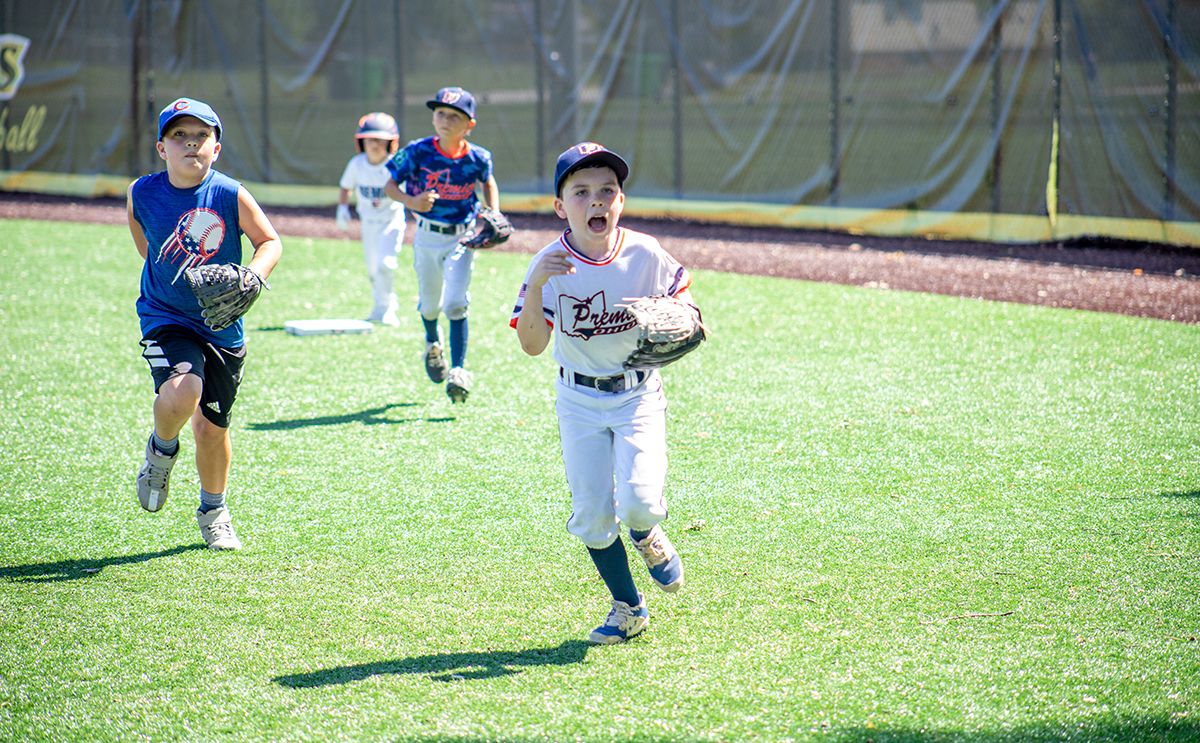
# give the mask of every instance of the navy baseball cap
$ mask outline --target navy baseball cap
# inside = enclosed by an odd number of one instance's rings
[[[447,87],[439,90],[433,99],[429,100],[426,104],[431,110],[443,106],[454,108],[464,113],[471,119],[475,119],[476,103],[471,93],[459,87]]]
[[[574,172],[590,165],[604,165],[610,167],[615,173],[619,183],[622,187],[629,173],[629,168],[627,164],[621,157],[600,145],[592,142],[583,142],[572,147],[561,154],[557,159],[555,180],[556,186],[556,196],[561,198],[562,186],[565,179]]]
[[[222,128],[220,119],[216,113],[208,104],[190,98],[179,98],[161,111],[159,118],[159,139],[161,140],[168,125],[175,119],[181,116],[192,116],[215,128],[217,140],[221,138]]]

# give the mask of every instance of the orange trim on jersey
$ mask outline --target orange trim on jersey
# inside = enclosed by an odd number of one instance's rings
[[[465,140],[462,143],[461,154],[455,155],[447,153],[440,145],[440,137],[433,137],[433,144],[439,153],[448,158],[455,160],[463,158],[470,152],[471,143]]]
[[[518,324],[519,315],[511,319],[509,324],[511,329],[516,329]],[[546,324],[550,327],[554,329],[554,324],[550,319],[545,319]]]
[[[626,233],[625,228],[617,227],[617,241],[615,247],[599,261],[588,258],[573,248],[567,240],[567,235],[572,231],[568,228],[559,238],[560,242],[570,254],[576,257],[580,260],[590,265],[601,266],[609,264],[618,256],[621,251]]]

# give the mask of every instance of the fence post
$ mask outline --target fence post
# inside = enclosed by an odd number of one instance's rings
[[[0,34],[7,33],[7,24],[8,6],[6,0],[0,0]],[[0,170],[10,170],[10,154],[5,147],[0,151]],[[8,101],[0,101],[0,120],[7,120],[2,116],[8,107]]]
[[[993,136],[995,141],[992,163],[992,197],[991,210],[993,214],[1001,212],[1001,201],[1002,127],[1002,14],[998,14],[991,32],[993,48],[993,54],[991,74],[991,111]],[[1003,0],[996,0],[997,7]]]
[[[393,5],[394,13],[393,17],[394,31],[392,35],[394,62],[394,74],[396,82],[393,104],[399,135],[399,146],[403,147],[408,141],[405,135],[405,109],[406,91],[405,68],[403,52],[404,46],[401,40],[406,20],[406,5],[405,0],[397,0]]]
[[[145,62],[146,40],[145,15],[148,1],[144,1],[141,8],[136,9],[133,13],[131,74],[130,81],[130,148],[128,163],[131,177],[136,178],[143,174],[142,129],[142,73]]]
[[[270,109],[269,96],[268,52],[267,47],[267,17],[266,0],[259,0],[258,6],[260,14],[259,22],[259,77],[262,137],[263,179],[265,183],[271,183],[269,113]]]
[[[535,109],[536,175],[539,192],[547,191],[546,172],[545,109],[545,61],[543,57],[546,47],[543,31],[542,0],[534,0],[533,37],[533,49],[535,69],[536,103]]]
[[[682,40],[680,35],[679,0],[671,0],[670,9],[673,41],[670,45],[672,75],[674,76],[673,95],[674,168],[675,197],[682,199],[684,186],[682,101],[683,76],[680,55]]]
[[[556,117],[550,130],[550,144],[555,152],[561,152],[577,143],[581,137],[580,126],[580,107],[583,81],[578,79],[579,72],[577,62],[579,42],[578,18],[579,0],[563,0],[559,14],[559,25],[554,31],[554,44],[550,55],[562,71],[562,76],[551,77],[549,94],[551,115]]]
[[[829,121],[830,147],[829,161],[830,167],[830,204],[836,206],[839,200],[840,178],[840,145],[839,141],[840,115],[840,88],[839,49],[840,39],[839,24],[840,4],[839,0],[831,0],[830,5],[831,12],[830,21],[830,97],[828,117]]]
[[[1053,91],[1051,154],[1046,192],[1046,205],[1053,237],[1056,231],[1058,198],[1059,143],[1061,131],[1062,46],[1062,0],[1054,0],[1053,8],[1053,34],[1054,52],[1052,85]]]
[[[1167,0],[1166,33],[1164,39],[1164,50],[1166,58],[1166,75],[1167,91],[1165,101],[1165,159],[1163,219],[1167,221],[1173,220],[1176,159],[1178,57],[1175,51],[1176,0]]]

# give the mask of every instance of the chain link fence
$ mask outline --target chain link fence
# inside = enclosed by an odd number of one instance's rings
[[[374,109],[395,114],[406,140],[433,134],[425,101],[440,87],[458,85],[474,92],[480,103],[473,140],[492,151],[502,192],[546,193],[557,153],[580,140],[596,140],[626,157],[633,169],[626,189],[633,196],[762,203],[1037,215],[1057,212],[1102,217],[1200,221],[1200,3],[1195,0],[592,0],[252,0],[0,0],[0,170],[135,176],[161,167],[155,148],[157,111],[182,94],[215,106],[226,126],[219,168],[238,179],[265,183],[334,185],[351,155],[356,119]]]

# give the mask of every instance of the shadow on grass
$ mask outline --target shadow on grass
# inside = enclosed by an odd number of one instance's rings
[[[397,424],[418,422],[437,423],[451,422],[457,419],[453,417],[422,418],[418,417],[406,418],[390,418],[384,415],[389,411],[397,408],[416,407],[419,403],[398,403],[370,409],[355,413],[310,418],[247,424],[248,429],[258,431],[268,431],[291,430],[308,427],[338,425],[357,422],[367,425]]]
[[[823,739],[845,743],[946,743],[968,741],[972,743],[1025,743],[1044,742],[1097,743],[1101,741],[1115,743],[1159,743],[1200,740],[1200,726],[1184,720],[1148,719],[1098,720],[1083,718],[998,730],[928,729],[917,730],[883,727],[871,730],[844,730],[822,727],[812,730]]]
[[[1167,498],[1180,500],[1193,506],[1200,506],[1200,491],[1176,491],[1161,494],[1162,497]],[[1183,515],[1189,519],[1200,519],[1200,513],[1194,511]]]
[[[272,679],[279,685],[294,688],[308,688],[349,683],[362,680],[371,676],[389,674],[415,674],[428,675],[432,680],[446,682],[484,679],[519,673],[514,667],[529,666],[561,666],[583,662],[590,644],[579,640],[568,640],[556,647],[527,649],[518,651],[496,651],[436,654],[325,669],[304,673],[281,676]]]
[[[819,740],[831,743],[1099,743],[1171,743],[1200,740],[1200,726],[1193,722],[1152,719],[1129,719],[1117,721],[1099,721],[1082,719],[999,730],[928,728],[917,730],[884,726],[871,729],[818,725],[791,730],[788,740]],[[393,739],[398,743],[434,742],[439,743],[484,743],[498,738],[463,735],[422,735]],[[668,735],[638,734],[629,738],[646,743],[675,743],[701,739],[697,737],[682,738]],[[501,737],[507,743],[531,743],[545,738],[518,736]],[[728,736],[717,739],[726,740]]]
[[[98,574],[106,567],[120,565],[135,564],[196,550],[207,549],[204,544],[189,544],[155,552],[95,559],[66,560],[56,562],[0,567],[0,579],[6,579],[16,582],[54,582],[90,578]]]
[[[1191,491],[1189,492],[1178,491],[1174,492],[1162,493],[1162,497],[1181,499],[1187,500],[1200,501],[1200,491]]]

